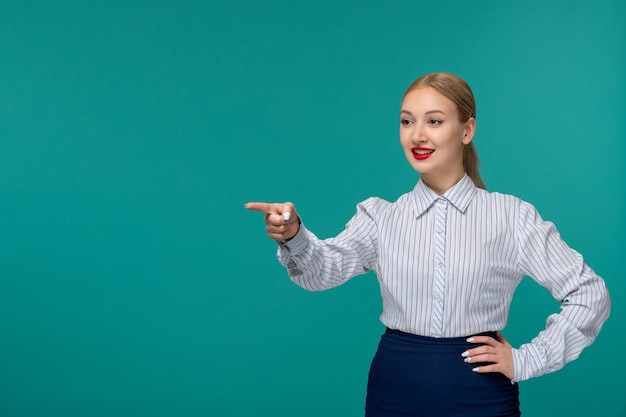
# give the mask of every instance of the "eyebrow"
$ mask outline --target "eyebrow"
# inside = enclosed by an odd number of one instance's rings
[[[428,115],[429,114],[436,113],[440,113],[444,115],[446,115],[446,113],[442,111],[437,109],[433,109],[426,112],[424,114]],[[410,115],[412,115],[412,113],[410,111],[402,109],[401,112],[402,113],[406,113]]]

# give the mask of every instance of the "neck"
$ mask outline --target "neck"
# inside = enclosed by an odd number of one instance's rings
[[[439,177],[433,178],[430,176],[423,174],[421,177],[423,182],[432,190],[438,195],[441,196],[461,180],[464,177],[465,173],[464,171],[459,174],[445,178]]]

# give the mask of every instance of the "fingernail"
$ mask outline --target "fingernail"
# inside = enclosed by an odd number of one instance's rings
[[[475,340],[473,339],[475,338],[471,337],[465,340],[468,342],[471,343]]]
[[[289,221],[290,219],[290,212],[286,212],[284,213],[283,214],[283,218],[285,221]]]
[[[468,357],[463,360],[467,363],[471,362],[472,358],[470,357]]]
[[[467,351],[466,351],[462,353],[462,357],[466,357],[469,356],[469,352]]]
[[[471,370],[474,372],[478,372],[479,371],[479,367],[476,367]]]

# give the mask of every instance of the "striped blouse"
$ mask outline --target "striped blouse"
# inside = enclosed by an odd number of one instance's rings
[[[610,299],[604,281],[585,264],[581,255],[566,245],[552,223],[543,220],[533,206],[513,196],[481,190],[466,176],[442,196],[437,195],[420,180],[413,190],[392,203],[378,198],[370,198],[357,205],[357,212],[337,237],[321,240],[302,225],[297,235],[287,243],[279,245],[278,256],[294,283],[308,290],[317,291],[339,286],[351,278],[372,270],[377,274],[383,301],[382,323],[387,327],[414,334],[435,337],[461,337],[488,331],[502,330],[506,324],[513,293],[524,276],[529,276],[546,288],[561,302],[560,313],[549,316],[545,329],[529,343],[513,350],[515,375],[513,382],[524,380],[557,370],[578,357],[582,350],[593,342],[610,312]]]

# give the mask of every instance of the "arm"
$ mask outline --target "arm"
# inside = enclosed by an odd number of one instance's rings
[[[555,299],[561,302],[560,314],[549,315],[545,329],[529,343],[523,345],[518,349],[513,349],[513,359],[515,372],[514,381],[521,381],[560,369],[567,363],[577,358],[585,347],[592,344],[610,313],[610,298],[605,283],[584,261],[581,255],[569,247],[562,241],[558,232],[552,223],[543,221],[535,209],[527,203],[521,203],[519,225],[520,267],[525,274],[531,277],[550,291]]]
[[[376,225],[369,212],[374,200],[370,199],[358,206],[356,215],[348,222],[344,231],[334,238],[321,240],[311,232],[297,219],[291,219],[298,225],[295,234],[291,235],[289,228],[294,226],[286,226],[280,211],[266,215],[266,226],[269,236],[279,242],[278,258],[282,265],[286,267],[290,277],[297,285],[312,291],[324,290],[341,285],[349,279],[372,269],[375,263],[377,250]],[[252,210],[258,206],[246,206]],[[268,205],[263,209],[270,209]],[[291,212],[295,213],[295,207]]]

